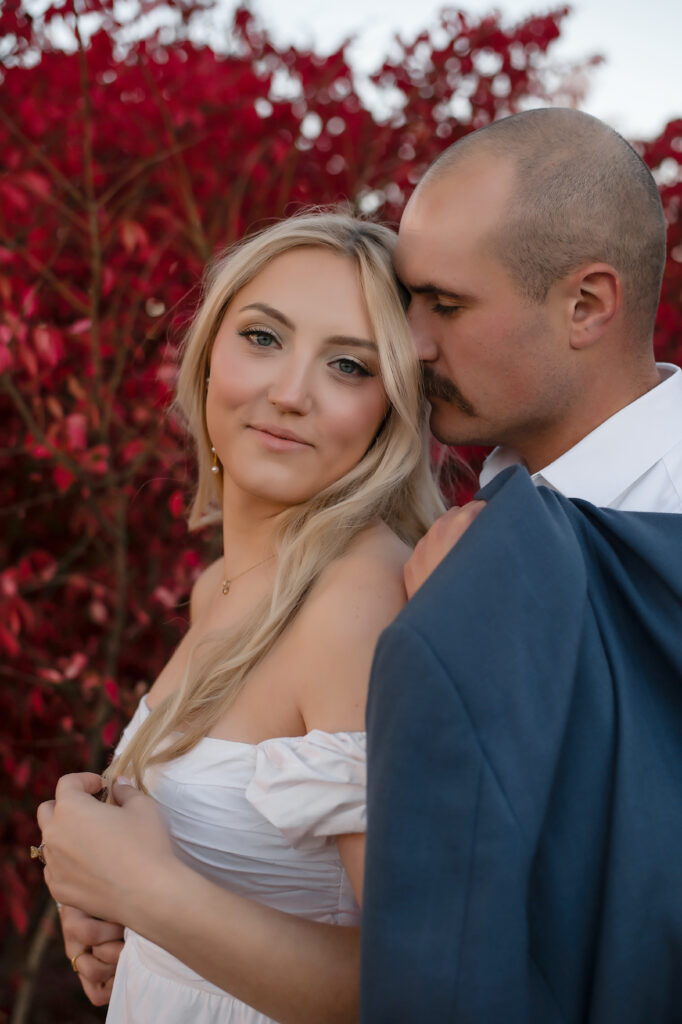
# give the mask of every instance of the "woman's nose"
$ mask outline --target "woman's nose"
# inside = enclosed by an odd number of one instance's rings
[[[311,374],[310,369],[301,362],[291,359],[282,362],[268,390],[268,401],[282,411],[304,414],[310,411],[313,401]]]

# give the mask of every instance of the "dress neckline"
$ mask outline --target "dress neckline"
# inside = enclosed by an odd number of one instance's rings
[[[243,748],[256,751],[267,744],[275,742],[281,742],[292,744],[298,741],[307,740],[316,735],[335,738],[340,737],[351,737],[355,738],[366,737],[366,730],[358,730],[354,731],[348,730],[330,731],[318,729],[313,729],[304,734],[292,736],[281,736],[269,737],[256,743],[209,736],[202,737],[196,745],[211,743]],[[151,712],[147,702],[147,697],[145,693],[140,700],[140,705],[144,710],[146,718]]]

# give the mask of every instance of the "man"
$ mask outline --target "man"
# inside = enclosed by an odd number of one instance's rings
[[[497,445],[480,475],[490,506],[478,502],[445,514],[418,546],[405,571],[410,603],[383,635],[374,662],[368,710],[368,837],[363,924],[362,1020],[369,1024],[432,1021],[474,1022],[679,1021],[682,994],[676,976],[682,942],[682,909],[670,864],[682,814],[672,767],[681,732],[682,639],[682,521],[675,516],[622,517],[562,498],[581,498],[601,508],[664,513],[682,512],[682,371],[653,361],[652,334],[665,256],[665,224],[655,181],[633,149],[601,122],[575,111],[546,109],[517,114],[462,139],[430,168],[407,205],[400,228],[395,267],[410,296],[409,313],[432,406],[431,430],[444,443]],[[518,462],[547,490],[529,493],[518,473],[497,475]]]

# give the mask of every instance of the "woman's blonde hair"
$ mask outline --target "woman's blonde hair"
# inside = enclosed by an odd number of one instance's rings
[[[204,299],[185,340],[175,399],[196,442],[198,461],[198,486],[188,522],[191,529],[220,519],[221,476],[211,472],[212,461],[205,414],[206,384],[212,346],[226,309],[235,295],[275,258],[295,248],[320,247],[350,259],[356,266],[378,349],[381,376],[390,407],[372,444],[358,464],[307,502],[290,508],[281,518],[276,542],[277,568],[272,592],[235,627],[201,640],[202,658],[192,656],[180,690],[160,701],[107,772],[110,781],[122,774],[133,777],[142,789],[145,769],[186,754],[205,736],[240,691],[248,675],[292,621],[323,569],[341,555],[360,531],[379,517],[408,544],[416,543],[444,507],[431,471],[428,449],[427,410],[417,358],[391,262],[396,235],[388,228],[335,211],[302,214],[282,221],[239,243],[209,269],[205,282]]]

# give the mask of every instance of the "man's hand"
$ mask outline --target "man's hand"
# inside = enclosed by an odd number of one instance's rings
[[[84,992],[93,1005],[98,1006],[106,1005],[110,999],[116,965],[123,946],[123,927],[117,924],[98,920],[73,907],[62,905],[60,909],[60,916],[66,954],[69,960],[77,956],[76,968]]]
[[[485,501],[473,501],[461,507],[454,506],[436,521],[422,539],[418,542],[412,555],[406,563],[404,569],[404,580],[408,598],[412,597],[461,537],[485,506]]]

